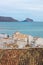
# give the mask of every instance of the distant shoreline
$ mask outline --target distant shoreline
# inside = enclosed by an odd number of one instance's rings
[[[0,16],[0,22],[33,22],[33,19],[28,18],[24,19],[26,20],[20,21],[11,17],[8,17]]]

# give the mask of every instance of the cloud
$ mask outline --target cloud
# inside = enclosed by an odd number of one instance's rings
[[[0,0],[0,9],[3,10],[7,10],[11,11],[16,10],[41,10],[39,11],[43,10],[43,4],[39,4],[43,2],[39,0],[34,0],[36,1],[32,0],[6,0],[8,1],[4,0]],[[37,3],[38,1],[38,5]]]
[[[34,10],[39,11],[43,11],[43,2],[39,0],[0,0],[0,11],[4,11],[2,12],[7,11],[8,12],[9,11],[10,12],[21,11],[24,10],[22,11],[26,10],[27,11],[32,10],[36,11]],[[37,3],[37,4],[36,5],[36,3]]]

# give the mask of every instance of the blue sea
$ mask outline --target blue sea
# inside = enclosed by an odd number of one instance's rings
[[[26,34],[34,36],[43,37],[43,22],[0,22],[0,33],[5,33],[11,36],[12,34],[18,31],[24,34]]]

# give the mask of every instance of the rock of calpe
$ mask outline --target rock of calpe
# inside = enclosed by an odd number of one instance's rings
[[[33,19],[27,18],[23,21],[21,22],[33,22]]]

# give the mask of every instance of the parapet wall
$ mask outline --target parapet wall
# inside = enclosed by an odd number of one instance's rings
[[[43,48],[30,48],[28,49],[7,49],[3,50],[5,49],[1,50],[0,48],[0,65],[43,65]]]

